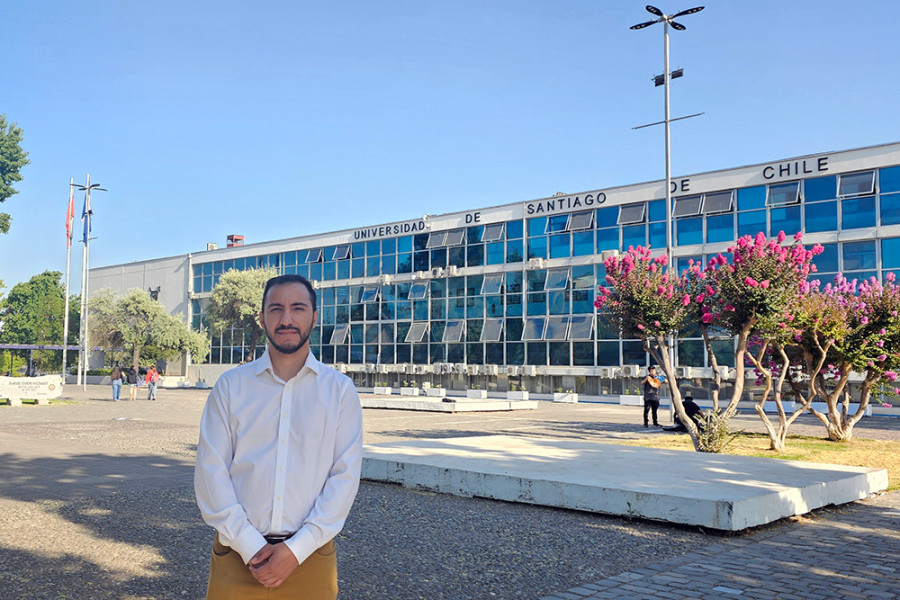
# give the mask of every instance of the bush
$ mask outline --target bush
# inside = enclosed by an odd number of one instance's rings
[[[740,432],[731,433],[730,428],[730,418],[722,411],[714,411],[710,410],[705,412],[698,425],[698,439],[699,451],[704,452],[717,453],[721,453],[731,444]]]

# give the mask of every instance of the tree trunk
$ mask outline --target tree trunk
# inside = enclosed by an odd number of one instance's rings
[[[651,344],[649,339],[644,339],[644,346],[651,354],[658,364],[660,364],[666,376],[666,382],[675,411],[679,419],[686,427],[691,438],[695,451],[701,451],[698,432],[694,421],[688,417],[684,409],[680,393],[674,373],[674,367],[669,360],[668,343],[665,336],[658,336],[653,339],[654,344]]]
[[[719,409],[719,395],[721,387],[722,378],[719,372],[719,367],[717,359],[711,345],[711,340],[708,326],[701,323],[700,328],[706,350],[709,363],[713,371],[713,383],[711,392],[713,405],[712,408],[713,412],[718,413]]]
[[[723,416],[728,419],[732,418],[737,412],[738,404],[744,390],[745,372],[744,358],[746,354],[750,332],[752,325],[747,324],[738,334],[738,339],[737,346],[735,350],[735,368],[736,372],[734,386],[731,400]]]
[[[140,365],[140,352],[141,348],[139,344],[135,344],[133,347],[133,351],[132,355],[133,365],[136,371],[139,371]]]

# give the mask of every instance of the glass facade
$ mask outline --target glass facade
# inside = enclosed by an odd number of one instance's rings
[[[648,244],[660,254],[666,247],[666,200],[650,200],[534,214],[483,225],[479,224],[355,242],[304,248],[237,259],[197,262],[192,265],[191,316],[194,328],[203,327],[209,294],[223,272],[266,266],[307,277],[319,288],[319,322],[310,344],[323,362],[364,365],[465,363],[479,365],[576,368],[593,377],[600,367],[650,363],[639,340],[623,340],[596,315],[593,303],[598,285],[606,283],[602,254]],[[822,243],[826,251],[814,259],[820,281],[827,282],[839,271],[851,278],[883,277],[886,272],[900,273],[900,165],[833,174],[817,172],[804,177],[699,193],[673,194],[673,251],[680,270],[692,260],[706,262],[742,235],[804,232],[806,243]],[[231,363],[263,348],[251,349],[245,333],[233,330],[214,338],[209,363]],[[681,366],[708,366],[697,328],[687,328],[678,345]],[[715,341],[720,364],[729,364],[732,340],[725,338]]]

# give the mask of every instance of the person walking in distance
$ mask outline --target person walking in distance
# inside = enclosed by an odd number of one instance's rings
[[[195,495],[204,521],[215,529],[207,592],[208,600],[300,599],[309,600],[334,600],[337,596],[337,563],[334,537],[341,531],[358,490],[362,458],[362,410],[356,390],[350,378],[319,362],[309,349],[309,337],[317,320],[316,295],[309,281],[298,275],[283,275],[270,279],[265,285],[259,319],[270,344],[261,357],[222,374],[211,391],[202,415],[195,471]]]
[[[645,428],[649,427],[648,422],[649,413],[652,411],[652,421],[654,426],[658,427],[658,411],[660,403],[659,398],[659,388],[662,382],[656,375],[656,366],[650,366],[648,370],[648,374],[643,381],[643,398],[644,402],[643,423]]]
[[[151,365],[146,374],[145,382],[148,384],[148,400],[155,401],[156,399],[157,386],[159,379],[159,374],[155,365]]]
[[[117,362],[113,368],[110,375],[111,381],[113,398],[114,402],[118,402],[120,397],[120,393],[123,382],[125,378],[125,374]]]
[[[126,381],[130,387],[130,401],[136,401],[137,390],[139,383],[139,375],[135,366],[133,364],[126,373]]]

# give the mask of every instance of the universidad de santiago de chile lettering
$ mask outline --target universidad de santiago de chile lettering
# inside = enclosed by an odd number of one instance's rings
[[[537,202],[528,203],[526,206],[526,213],[530,215],[548,212],[563,211],[603,204],[607,200],[606,195],[602,192],[598,192],[596,195],[590,194],[554,198]]]
[[[763,177],[768,180],[777,177],[787,177],[820,172],[828,171],[828,156],[824,156],[816,159],[812,159],[799,161],[792,161],[766,166],[763,170]]]

